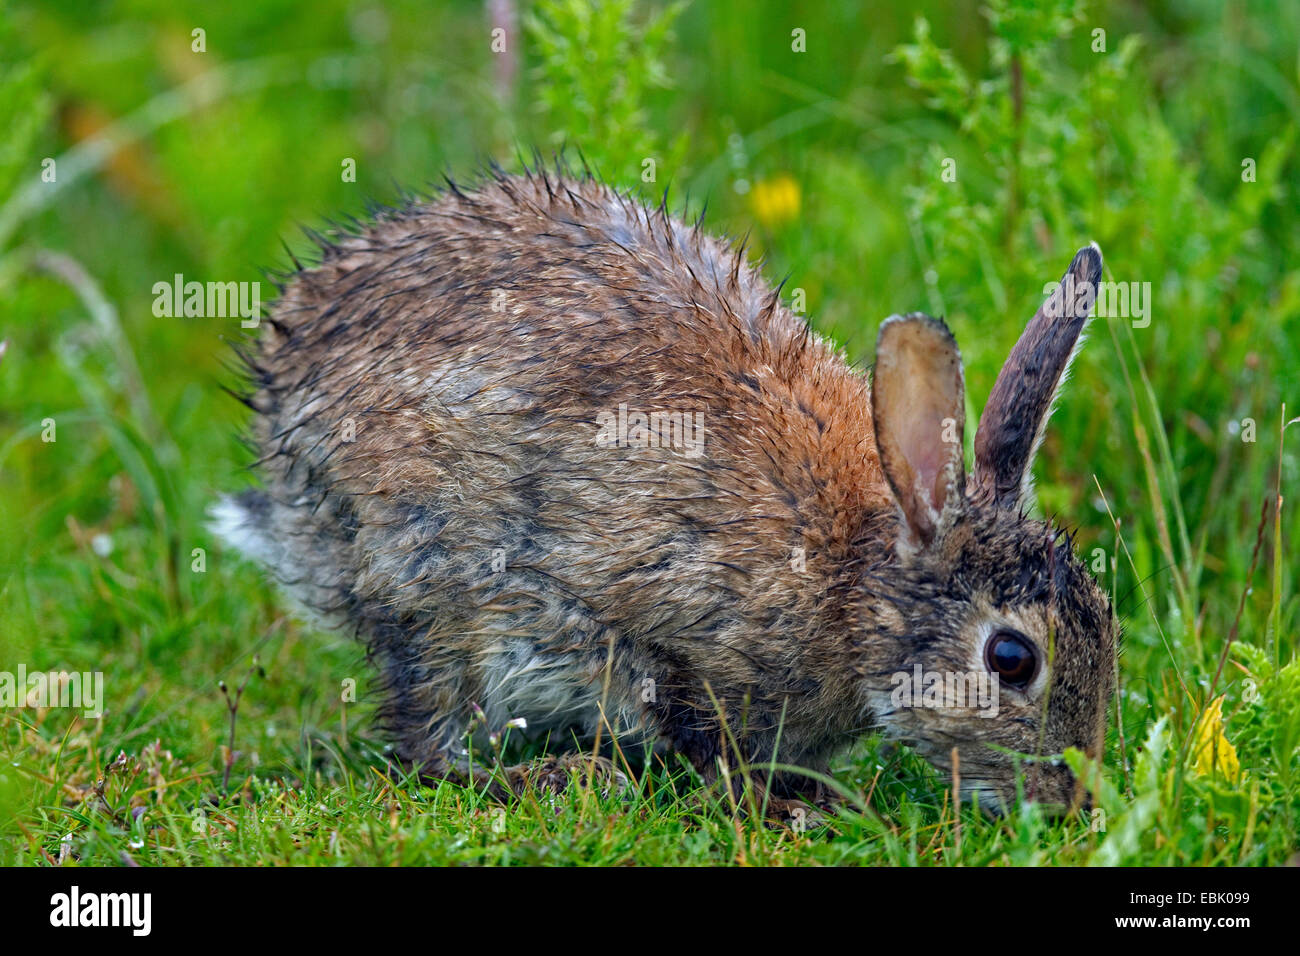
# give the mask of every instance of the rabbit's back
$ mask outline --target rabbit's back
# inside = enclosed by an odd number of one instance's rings
[[[460,732],[466,700],[483,705],[490,724],[524,716],[536,728],[585,724],[608,682],[613,721],[641,726],[662,695],[677,707],[707,680],[760,702],[797,691],[797,707],[816,708],[822,693],[798,675],[830,673],[801,659],[821,652],[815,634],[847,611],[835,599],[863,524],[893,507],[874,449],[867,382],[781,304],[775,291],[725,244],[599,184],[533,173],[412,205],[326,247],[321,265],[294,275],[275,307],[252,364],[265,489],[222,506],[225,535],[276,568],[290,593],[325,619],[357,626],[386,665],[394,719],[408,742],[422,736],[436,749]],[[620,666],[605,670],[611,648]]]

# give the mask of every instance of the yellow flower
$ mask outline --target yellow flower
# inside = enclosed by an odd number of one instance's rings
[[[751,195],[751,201],[755,216],[765,226],[775,229],[799,215],[801,195],[798,183],[789,174],[781,174],[771,179],[760,181],[754,185]]]
[[[1208,776],[1219,775],[1231,783],[1238,782],[1242,773],[1235,749],[1225,736],[1222,712],[1223,696],[1219,696],[1207,707],[1196,727],[1194,734],[1192,760],[1192,769],[1197,775]]]

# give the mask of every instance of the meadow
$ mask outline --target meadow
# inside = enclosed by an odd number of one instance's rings
[[[1300,413],[1299,5],[1243,0],[1137,3],[1052,0],[789,5],[776,0],[421,2],[85,2],[0,7],[0,432],[0,672],[80,671],[103,676],[102,715],[8,700],[0,710],[0,862],[8,865],[541,864],[939,865],[1283,865],[1300,853],[1300,662],[1297,658],[1300,429],[1285,429]],[[1037,509],[1077,529],[1077,549],[1112,598],[1125,634],[1104,759],[1069,758],[1095,789],[1093,809],[1050,821],[1029,804],[1000,819],[953,803],[951,784],[908,750],[869,736],[833,767],[845,802],[826,826],[767,825],[672,760],[637,768],[630,792],[527,793],[505,804],[459,784],[421,782],[392,768],[370,716],[372,675],[357,643],[298,622],[262,573],[217,543],[204,521],[218,494],[248,485],[247,410],[222,388],[238,388],[239,315],[200,318],[158,309],[159,282],[257,282],[315,251],[310,235],[451,176],[470,181],[489,160],[515,170],[538,154],[587,164],[604,179],[691,218],[748,242],[770,278],[802,293],[808,321],[865,368],[883,317],[918,309],[946,317],[963,349],[972,426],[1008,350],[1076,249],[1095,240],[1130,300],[1094,322],[1037,458]]]

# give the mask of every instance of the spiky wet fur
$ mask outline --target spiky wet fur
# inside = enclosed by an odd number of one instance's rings
[[[591,739],[602,711],[610,733],[680,750],[709,778],[719,756],[735,761],[720,714],[744,756],[825,770],[830,755],[873,727],[912,742],[942,767],[958,746],[971,792],[1012,794],[1011,760],[983,744],[1048,755],[1098,742],[1114,650],[1103,595],[1045,526],[996,509],[972,508],[937,547],[918,554],[898,546],[898,508],[876,454],[868,381],[788,309],[737,249],[584,175],[539,167],[518,177],[494,172],[478,185],[417,199],[321,246],[321,263],[289,276],[249,362],[262,489],[224,500],[214,515],[223,537],[271,568],[292,598],[322,622],[357,630],[384,674],[384,718],[404,759],[436,770],[455,762],[476,705],[488,730],[524,717],[530,732]],[[1040,700],[998,720],[887,707],[889,675],[912,666],[970,668],[968,623],[984,605],[1055,620],[1059,654],[1045,726]],[[704,413],[704,454],[691,458],[679,448],[597,446],[597,414],[636,410]]]

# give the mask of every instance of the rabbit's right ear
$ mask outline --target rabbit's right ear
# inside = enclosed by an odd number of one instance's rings
[[[963,454],[965,407],[962,363],[955,340],[943,322],[919,313],[887,319],[879,330],[872,393],[872,406],[876,443],[882,468],[902,511],[908,545],[918,548],[927,546],[954,521],[963,506],[965,484]]]

